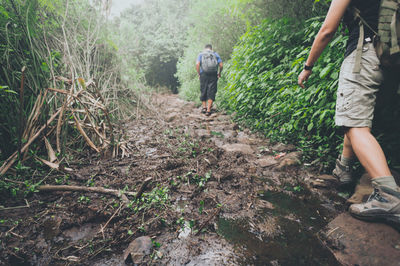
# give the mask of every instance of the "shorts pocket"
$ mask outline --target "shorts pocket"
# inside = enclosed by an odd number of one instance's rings
[[[338,112],[343,112],[348,110],[351,109],[353,102],[353,98],[352,96],[354,92],[354,89],[346,88],[338,90],[337,95],[337,101],[336,108]]]

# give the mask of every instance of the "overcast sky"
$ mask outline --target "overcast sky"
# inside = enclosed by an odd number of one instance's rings
[[[121,12],[125,9],[130,7],[133,4],[142,2],[145,0],[112,0],[111,15],[112,17],[119,16]]]

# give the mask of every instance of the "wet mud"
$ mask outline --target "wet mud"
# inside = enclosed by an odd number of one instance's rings
[[[277,144],[234,123],[229,115],[216,111],[209,117],[204,116],[195,104],[181,100],[176,95],[153,95],[151,103],[154,109],[125,124],[131,155],[124,158],[101,158],[89,153],[69,163],[74,172],[68,176],[61,173],[48,177],[45,183],[103,187],[139,193],[140,197],[127,196],[130,202],[126,207],[117,197],[96,193],[69,192],[35,193],[28,196],[29,208],[0,211],[3,220],[0,226],[0,264],[5,265],[229,265],[340,265],[333,253],[319,237],[319,232],[346,208],[344,199],[311,168],[304,166],[301,154],[293,145]],[[2,199],[2,206],[17,206],[23,204],[12,199]],[[146,245],[136,242],[140,237],[146,237]]]

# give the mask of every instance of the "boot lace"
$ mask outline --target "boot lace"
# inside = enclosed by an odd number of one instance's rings
[[[368,202],[373,201],[371,200],[376,200],[380,202],[389,202],[380,194],[379,189],[375,188],[374,187],[374,192],[370,195],[367,201]]]

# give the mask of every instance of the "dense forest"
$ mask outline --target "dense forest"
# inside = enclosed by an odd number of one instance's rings
[[[322,173],[331,172],[343,139],[342,131],[334,125],[336,93],[339,73],[347,40],[345,33],[347,28],[341,27],[313,69],[313,73],[304,90],[297,85],[297,78],[304,64],[312,43],[322,24],[331,1],[327,0],[152,0],[138,1],[118,16],[111,16],[112,0],[0,0],[0,189],[2,201],[11,198],[20,200],[31,197],[44,183],[68,184],[68,173],[72,171],[70,162],[94,154],[104,158],[122,158],[133,151],[127,139],[127,128],[125,124],[138,118],[140,110],[152,113],[158,113],[149,102],[152,93],[178,94],[182,99],[194,102],[199,107],[199,82],[195,67],[196,58],[206,44],[211,43],[224,62],[224,69],[219,83],[216,103],[218,111],[232,114],[236,123],[268,138],[272,142],[293,143],[302,153],[302,159]],[[387,84],[380,94],[375,117],[373,132],[383,147],[391,168],[400,170],[400,104],[400,88]],[[46,178],[57,172],[63,172],[62,177]]]

